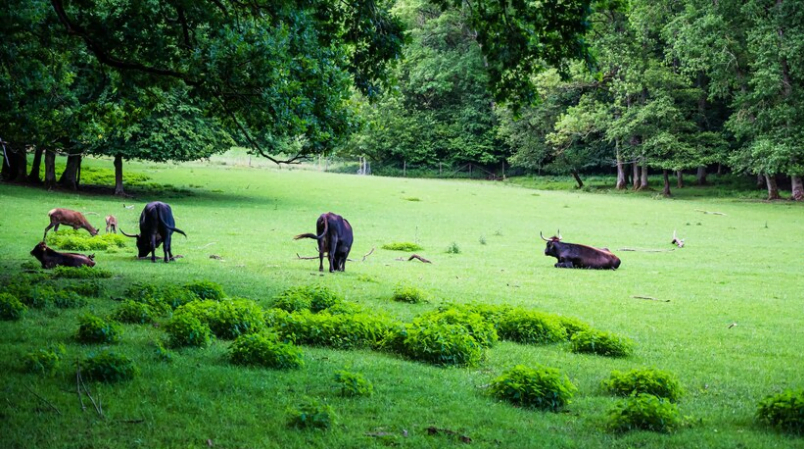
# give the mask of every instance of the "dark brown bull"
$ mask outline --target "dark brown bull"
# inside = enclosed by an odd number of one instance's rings
[[[138,258],[146,258],[150,252],[152,262],[156,261],[155,250],[163,243],[164,260],[166,263],[174,259],[171,246],[171,238],[173,232],[178,232],[186,237],[186,234],[181,230],[175,227],[175,222],[170,205],[156,201],[147,204],[143,210],[140,217],[140,233],[135,235],[127,234],[120,228],[121,233],[126,236],[136,238],[136,242],[138,249]]]
[[[339,215],[329,212],[320,216],[316,222],[317,234],[307,233],[295,236],[294,239],[310,238],[317,240],[318,244],[319,258],[320,264],[319,271],[323,271],[323,258],[325,253],[327,254],[329,263],[329,272],[345,271],[345,264],[353,243],[353,231],[351,226],[348,221]]]
[[[558,261],[554,266],[558,268],[579,268],[602,269],[617,269],[621,263],[620,259],[606,248],[596,248],[584,245],[560,242],[561,238],[560,232],[549,239],[545,238],[540,231],[541,238],[547,242],[545,251],[545,255],[555,257]]]
[[[30,254],[40,261],[42,268],[49,269],[58,266],[78,267],[85,266],[93,267],[95,265],[94,254],[88,256],[75,253],[64,253],[58,252],[48,247],[44,241],[36,245]]]

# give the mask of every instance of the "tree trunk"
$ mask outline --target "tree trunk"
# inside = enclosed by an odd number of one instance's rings
[[[639,190],[640,168],[638,162],[634,161],[632,165],[632,189],[635,191]]]
[[[683,188],[684,186],[683,178],[683,174],[682,170],[678,170],[676,171],[677,179],[677,187],[679,188]]]
[[[648,182],[648,166],[647,162],[643,160],[643,163],[641,168],[640,179],[640,183],[639,190],[647,189],[649,187]]]
[[[664,183],[663,194],[666,198],[671,196],[670,186],[669,175],[669,170],[665,169],[663,171],[663,177]]]
[[[577,188],[581,189],[582,187],[583,189],[583,183],[577,171],[573,169],[572,171],[571,169],[571,173],[575,180],[577,184]]]
[[[115,188],[114,193],[115,195],[124,196],[125,194],[123,183],[123,163],[121,155],[117,154],[119,155],[115,155],[114,161],[115,175]]]
[[[2,162],[2,166],[0,170],[0,175],[3,181],[13,181],[16,171],[14,170],[15,166],[16,159],[14,158],[14,154],[9,146],[4,146],[3,148],[4,154]]]
[[[763,174],[759,173],[756,177],[756,188],[759,189],[764,189],[766,186],[765,178]]]
[[[765,175],[768,193],[768,200],[773,200],[782,199],[779,193],[777,184],[776,179],[774,175]]]
[[[69,155],[67,161],[65,170],[59,180],[59,184],[71,190],[78,190],[80,178],[79,177],[79,173],[82,155]]]
[[[627,176],[625,171],[624,166],[620,152],[618,149],[616,156],[617,177],[616,186],[616,190],[623,190],[627,188]]]
[[[797,175],[791,176],[792,184],[792,199],[796,201],[800,201],[804,200],[804,185],[802,182],[802,177]]]
[[[28,176],[28,182],[37,185],[41,185],[42,181],[40,177],[41,162],[44,149],[37,147],[35,151],[32,167]]]
[[[701,166],[697,167],[696,180],[696,185],[703,186],[703,185],[707,185],[707,175],[706,166]]]
[[[28,174],[27,171],[27,155],[25,150],[15,150],[8,146],[6,146],[6,156],[3,162],[2,169],[0,173],[4,181],[12,182],[25,182]]]
[[[50,149],[45,152],[45,187],[49,190],[56,186],[55,163],[55,159],[56,153]]]

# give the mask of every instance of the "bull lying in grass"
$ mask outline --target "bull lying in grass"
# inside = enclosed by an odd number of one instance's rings
[[[33,256],[42,263],[42,268],[49,269],[58,266],[78,267],[85,266],[93,267],[95,265],[94,254],[88,256],[75,253],[64,253],[58,252],[48,247],[44,241],[37,244],[30,253]]]
[[[547,242],[546,248],[544,252],[546,256],[555,257],[558,261],[554,266],[558,268],[580,268],[603,269],[617,269],[621,263],[620,259],[606,248],[596,248],[584,245],[560,242],[562,238],[559,231],[557,236],[554,236],[549,239],[545,238],[540,231],[541,238]]]

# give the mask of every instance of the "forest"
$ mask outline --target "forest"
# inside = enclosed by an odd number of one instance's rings
[[[4,150],[3,179],[77,189],[82,156],[112,157],[117,174],[116,193],[123,193],[123,160],[190,162],[239,146],[278,163],[297,163],[320,155],[364,160],[380,175],[392,168],[415,167],[437,170],[475,166],[495,177],[506,173],[571,174],[581,187],[583,173],[616,173],[616,189],[647,188],[649,174],[662,173],[664,195],[670,195],[671,178],[694,171],[697,184],[707,184],[707,173],[725,171],[755,177],[771,198],[803,199],[802,88],[804,77],[804,3],[786,0],[635,0],[508,2],[446,0],[272,1],[116,1],[10,0],[0,9],[0,99],[0,136]],[[56,180],[55,157],[67,156],[66,170]]]

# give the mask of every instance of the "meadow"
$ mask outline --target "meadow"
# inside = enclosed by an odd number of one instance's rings
[[[802,447],[803,439],[760,426],[754,419],[758,402],[771,393],[804,387],[801,327],[804,302],[801,262],[802,206],[795,203],[700,197],[665,199],[655,196],[536,190],[501,182],[408,179],[323,173],[313,170],[209,164],[129,164],[127,176],[148,175],[150,184],[133,198],[57,192],[0,184],[0,264],[4,278],[18,276],[48,222],[47,211],[57,206],[83,211],[94,225],[102,228],[104,214],[115,214],[123,230],[136,233],[139,214],[146,202],[159,199],[172,205],[177,226],[189,236],[174,235],[173,253],[184,256],[171,264],[136,260],[133,244],[118,251],[97,251],[97,266],[114,274],[103,282],[109,293],[80,309],[30,309],[21,321],[0,321],[1,423],[0,448],[266,448],[465,447],[512,448],[539,447],[564,448],[696,447],[719,448]],[[636,343],[633,355],[623,358],[573,354],[563,344],[529,345],[502,341],[490,348],[479,368],[443,368],[407,360],[388,352],[303,347],[305,366],[297,371],[236,367],[225,359],[231,341],[218,339],[207,349],[177,349],[171,363],[155,356],[154,344],[164,338],[163,322],[124,326],[124,335],[115,349],[133,358],[141,374],[131,382],[91,384],[92,396],[102,400],[102,416],[92,408],[83,411],[76,392],[75,362],[98,348],[75,341],[79,316],[88,311],[107,316],[119,303],[113,299],[133,283],[180,284],[206,279],[221,284],[230,295],[252,299],[266,309],[277,294],[292,286],[326,285],[349,301],[405,321],[448,303],[508,305],[579,318],[599,329],[629,337]],[[670,434],[639,431],[617,434],[604,430],[606,413],[618,399],[602,391],[599,383],[613,371],[650,366],[675,373],[686,391],[678,404],[686,425]],[[488,396],[484,388],[502,372],[518,364],[557,367],[579,388],[571,403],[559,414],[519,408]],[[293,241],[293,235],[314,231],[317,216],[329,210],[345,216],[355,229],[355,241],[345,273],[318,273],[318,261],[298,258],[316,254],[311,240]],[[540,230],[548,237],[560,229],[565,241],[610,248],[623,260],[617,271],[555,269],[555,259],[544,257]],[[339,417],[329,431],[288,428],[287,411],[308,397],[327,402]],[[65,364],[53,378],[27,373],[21,368],[24,354],[52,343],[65,344]],[[332,377],[343,369],[363,374],[376,388],[371,398],[340,398]],[[390,300],[398,286],[414,286],[428,293],[428,302],[414,305]],[[382,249],[383,244],[417,242],[431,264],[405,260],[411,253]],[[675,250],[670,242],[674,229],[687,244]],[[88,160],[88,167],[111,167],[110,162]]]

